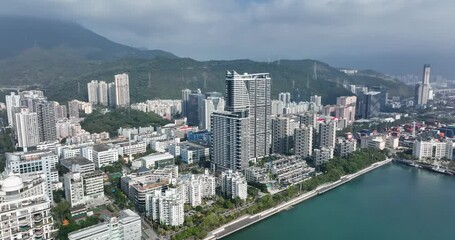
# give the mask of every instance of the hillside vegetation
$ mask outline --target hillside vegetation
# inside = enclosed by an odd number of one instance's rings
[[[116,109],[104,114],[99,111],[95,111],[91,114],[87,116],[81,124],[82,128],[92,133],[108,132],[112,136],[116,136],[119,128],[139,127],[154,126],[161,126],[169,123],[169,121],[162,118],[158,115],[152,112],[148,113],[140,112],[142,111],[123,109]]]

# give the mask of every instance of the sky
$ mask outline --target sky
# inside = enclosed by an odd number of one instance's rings
[[[262,61],[281,59],[315,59],[324,60],[337,65],[362,65],[380,68],[380,64],[391,65],[410,60],[414,66],[410,68],[420,70],[425,61],[439,61],[438,57],[455,53],[455,13],[455,1],[451,0],[266,0],[181,0],[38,0],[3,0],[0,4],[0,14],[33,16],[63,19],[76,22],[91,30],[116,42],[131,46],[165,50],[182,57],[189,57],[199,60],[226,59],[241,59],[245,58]],[[449,63],[455,63],[451,57]]]

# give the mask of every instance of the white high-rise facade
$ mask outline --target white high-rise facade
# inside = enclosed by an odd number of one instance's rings
[[[129,107],[130,105],[130,101],[129,82],[129,78],[128,74],[124,73],[123,74],[119,74],[115,75],[115,82],[114,80],[115,86],[115,93],[116,107]]]
[[[269,155],[271,127],[270,125],[271,105],[271,79],[268,73],[244,74],[239,74],[234,71],[227,71],[226,76],[226,106],[225,110],[233,112],[246,112],[247,115],[250,121],[249,127],[250,143],[250,159],[257,159]]]
[[[15,128],[15,132],[17,137],[18,142],[18,146],[25,149],[31,147],[38,145],[39,141],[39,131],[38,116],[36,112],[32,112],[27,108],[21,108],[19,112],[14,115]]]
[[[20,107],[20,95],[18,95],[13,92],[11,92],[10,95],[7,95],[5,96],[6,100],[6,106],[7,112],[8,124],[9,126],[13,126],[13,119],[14,117],[13,108],[18,107]]]
[[[200,111],[200,129],[205,129],[210,130],[211,124],[211,117],[212,113],[216,112],[220,112],[224,110],[225,106],[225,102],[223,98],[219,97],[209,97],[206,99],[202,100],[202,105]]]
[[[241,173],[232,171],[233,170],[228,170],[221,173],[221,191],[224,196],[230,198],[234,199],[238,197],[242,200],[246,200],[247,196],[247,183],[246,179]]]
[[[319,133],[320,135],[320,139],[319,146],[322,147],[332,148],[332,150],[335,146],[336,140],[336,136],[337,122],[333,120],[328,120],[325,122],[320,124],[320,129]]]
[[[417,104],[420,105],[425,105],[428,103],[430,91],[430,81],[429,83],[430,75],[430,70],[431,66],[429,64],[425,64],[424,66],[422,83],[419,85],[418,89],[418,93],[417,100],[418,100]]]
[[[301,124],[300,128],[295,129],[294,132],[294,149],[295,155],[299,156],[302,158],[306,158],[310,156],[311,156],[313,147],[313,129],[315,129],[311,126],[307,126],[303,124]]]
[[[98,82],[97,80],[93,80],[87,84],[88,97],[88,101],[93,104],[98,104]]]
[[[98,104],[102,105],[103,106],[107,106],[109,102],[108,101],[108,84],[104,81],[100,81],[98,84],[98,92],[97,96],[98,100]]]

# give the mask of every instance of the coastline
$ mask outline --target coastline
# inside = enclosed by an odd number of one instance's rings
[[[220,239],[240,230],[269,217],[284,210],[288,210],[293,206],[313,197],[317,196],[346,183],[357,177],[389,163],[393,160],[391,158],[380,162],[375,163],[353,174],[342,176],[338,181],[319,186],[314,190],[301,195],[287,202],[281,204],[275,207],[253,215],[245,215],[212,231],[208,234],[205,240],[211,240]]]

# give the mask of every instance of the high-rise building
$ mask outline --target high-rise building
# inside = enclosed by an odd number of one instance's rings
[[[10,95],[7,95],[5,96],[6,100],[6,106],[7,112],[8,124],[9,126],[13,126],[13,120],[14,116],[13,112],[13,108],[20,107],[20,95],[18,95],[13,92],[11,92]]]
[[[57,102],[53,101],[54,111],[55,117],[56,119],[60,119],[67,118],[68,117],[67,108],[65,105],[61,105]]]
[[[278,100],[284,103],[285,107],[286,106],[291,102],[291,94],[288,92],[282,92],[284,93],[279,93]]]
[[[191,90],[189,89],[185,89],[183,90],[182,91],[182,101],[181,105],[182,109],[182,115],[183,117],[187,117],[188,111],[189,95],[191,94]]]
[[[2,220],[0,227],[1,239],[52,239],[53,225],[53,219],[51,213],[51,200],[48,199],[45,189],[45,181],[43,175],[39,174],[30,174],[26,176],[20,176],[16,174],[9,173],[1,176],[0,183],[0,203],[1,207],[0,212],[0,217]]]
[[[188,100],[186,106],[186,113],[187,121],[188,125],[194,126],[198,126],[200,122],[199,116],[200,117],[199,111],[203,101],[205,98],[200,89],[196,89],[198,90],[194,92],[190,94],[189,93]]]
[[[313,158],[315,166],[319,166],[323,164],[328,162],[329,160],[333,158],[334,150],[333,148],[326,148],[325,147],[318,149],[314,149],[313,154]]]
[[[79,118],[79,102],[77,100],[73,100],[68,102],[68,112],[69,118]]]
[[[287,117],[274,117],[276,118],[272,118],[271,124],[272,132],[272,140],[271,149],[272,153],[283,154],[288,154],[291,147],[291,140],[293,133],[294,129],[291,129],[291,119]]]
[[[102,105],[103,106],[107,106],[109,102],[108,99],[109,94],[108,93],[108,84],[104,81],[100,81],[98,84],[98,90],[97,94],[98,104]]]
[[[230,112],[214,112],[211,116],[211,121],[212,139],[211,152],[212,162],[217,169],[223,169],[242,170],[248,167],[249,159],[250,153],[249,155],[250,147],[249,149],[250,140],[249,127],[250,121],[245,112],[240,112],[236,113]]]
[[[271,129],[269,125],[271,109],[271,79],[268,73],[246,74],[241,75],[233,71],[227,71],[226,76],[226,106],[224,110],[234,112],[246,112],[247,115],[250,121],[249,127],[250,143],[250,159],[256,159],[269,155]]]
[[[368,119],[376,117],[380,116],[379,115],[380,109],[380,105],[379,98],[380,92],[368,92],[364,94],[360,94],[358,97],[357,104],[356,108],[357,114],[356,113],[358,119]]]
[[[125,108],[130,106],[130,99],[129,82],[129,78],[128,74],[124,73],[123,74],[119,74],[115,75],[115,93],[116,107]]]
[[[87,84],[88,98],[88,102],[89,102],[95,105],[98,104],[98,82],[97,80],[93,80]]]
[[[202,105],[200,108],[199,112],[200,118],[199,117],[200,122],[199,127],[201,129],[205,129],[210,130],[211,124],[211,117],[212,113],[216,112],[220,112],[224,110],[225,106],[225,102],[223,98],[220,96],[208,96],[207,98],[202,101]]]
[[[142,238],[141,218],[138,214],[129,209],[125,209],[120,211],[118,217],[111,217],[109,220],[102,223],[75,231],[68,234],[68,239],[71,240],[141,240]]]
[[[310,126],[314,128],[317,132],[319,130],[317,127],[317,114],[313,112],[308,112],[301,115],[300,116],[300,121],[301,125]]]
[[[337,104],[335,112],[335,116],[340,119],[345,119],[347,122],[347,124],[352,124],[355,120],[356,105],[357,101],[357,97],[355,96],[342,96],[337,98]]]
[[[36,112],[32,112],[27,108],[19,108],[20,112],[14,114],[14,119],[15,133],[17,137],[18,145],[25,150],[29,147],[37,146],[40,141],[39,129],[38,116]]]
[[[322,97],[317,95],[312,95],[314,96],[310,96],[310,102],[315,103],[315,104],[317,107],[322,106]]]
[[[328,120],[319,125],[320,129],[319,131],[320,137],[319,145],[320,147],[333,148],[335,147],[336,140],[336,136],[337,122],[333,120]]]
[[[357,147],[357,143],[356,140],[352,139],[348,140],[349,139],[337,139],[337,142],[335,146],[335,155],[343,157],[348,155],[356,151]]]
[[[300,128],[296,128],[294,131],[294,149],[295,155],[299,156],[302,158],[306,158],[310,156],[311,156],[313,147],[313,132],[314,128],[312,126],[301,124]]]
[[[111,107],[115,107],[116,103],[116,90],[115,83],[109,83],[108,86],[108,105]]]
[[[51,102],[46,101],[42,101],[37,104],[38,125],[40,142],[53,141],[57,140],[56,121],[54,106],[55,105]]]
[[[425,105],[427,104],[430,97],[430,81],[429,83],[430,75],[430,70],[431,66],[429,64],[425,64],[424,67],[423,72],[423,76],[422,83],[418,86],[417,95],[417,104],[420,105]]]

